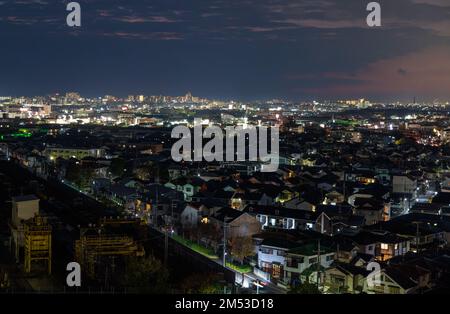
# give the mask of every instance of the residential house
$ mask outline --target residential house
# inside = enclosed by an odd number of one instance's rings
[[[243,193],[240,191],[236,191],[232,197],[230,206],[235,209],[242,210],[249,205],[272,205],[274,202],[274,198],[270,197],[268,194],[259,192],[247,192]]]
[[[279,206],[248,205],[243,211],[253,216],[260,222],[263,229],[297,230],[295,229],[303,230],[312,229],[317,216],[314,212],[287,208]]]
[[[345,200],[343,193],[341,193],[334,189],[326,194],[325,197],[325,201],[323,201],[327,204],[334,205],[343,203]]]
[[[389,208],[385,205],[383,201],[380,200],[373,197],[355,197],[353,201],[353,214],[364,217],[366,225],[372,225],[377,223],[381,221],[385,221],[389,219]]]
[[[300,244],[287,250],[284,271],[285,271],[284,280],[285,284],[293,285],[304,282],[308,279],[310,272],[305,272],[315,266],[317,270],[317,263],[320,263],[320,267],[327,268],[332,264],[335,259],[336,251],[326,246],[320,245],[320,256],[318,253],[319,247],[319,243],[314,241]]]
[[[184,196],[185,201],[189,202],[193,200],[194,199],[192,199],[195,193],[199,192],[204,182],[204,181],[197,178],[191,180],[187,180],[184,178],[180,178],[169,182],[165,184],[165,188],[166,187],[182,192]]]
[[[414,198],[417,190],[417,180],[414,178],[410,176],[406,175],[393,175],[392,182],[392,189],[393,193],[404,194],[410,195]]]
[[[299,197],[295,197],[288,201],[284,202],[284,207],[291,209],[304,210],[313,212],[314,210],[315,212],[316,205],[311,203],[304,199]]]
[[[413,266],[409,267],[401,266],[388,266],[375,273],[367,280],[365,282],[363,291],[369,294],[410,294],[415,293],[420,289],[426,288],[429,284],[430,273],[426,270]]]
[[[191,229],[196,228],[198,224],[203,217],[204,213],[206,213],[208,209],[205,206],[198,203],[189,203],[184,209],[181,213],[180,216],[180,222],[184,230],[185,229]]]
[[[364,217],[353,214],[350,206],[346,204],[340,204],[338,205],[318,205],[316,209],[317,217],[314,227],[316,231],[322,233],[322,234],[333,235],[346,232],[353,233],[358,231],[364,223]]]
[[[276,237],[268,237],[259,242],[257,247],[258,257],[257,267],[254,272],[256,274],[264,279],[274,281],[284,281],[285,274],[284,270],[286,263],[286,256],[289,249],[294,248],[297,244],[295,241],[284,238]]]
[[[242,237],[251,237],[255,234],[259,233],[262,229],[260,222],[253,216],[245,212],[233,209],[234,208],[225,207],[217,210],[209,216],[209,220],[216,228],[220,234],[224,234],[224,225],[226,229],[225,232],[227,239]]]
[[[347,238],[357,245],[359,253],[374,256],[375,259],[379,261],[386,261],[399,256],[403,256],[410,251],[410,241],[408,238],[397,235],[384,230],[371,229],[370,231],[362,231],[357,234]]]
[[[365,281],[367,276],[370,272],[364,267],[360,267],[356,266],[346,263],[341,263],[337,262],[332,264],[330,268],[325,270],[325,275],[324,290],[330,293],[359,293],[363,292],[364,286]]]
[[[394,222],[388,227],[394,229],[399,234],[403,234],[411,239],[411,247],[415,251],[417,242],[419,243],[419,249],[421,250],[440,247],[444,247],[450,243],[450,218],[444,215],[439,215],[416,213],[404,215],[396,218]]]

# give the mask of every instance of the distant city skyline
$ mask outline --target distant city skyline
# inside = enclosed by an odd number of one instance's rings
[[[119,95],[110,93],[108,94],[84,95],[83,93],[73,90],[70,91],[58,92],[40,95],[0,95],[0,101],[4,101],[8,99],[13,99],[28,98],[26,99],[52,98],[57,97],[64,98],[68,97],[74,100],[73,94],[78,94],[81,99],[92,101],[96,99],[103,100],[107,97],[116,98],[117,100],[128,101],[132,97],[137,102],[147,102],[147,101],[161,98],[176,99],[183,99],[189,95],[190,99],[187,101],[196,102],[213,101],[228,103],[253,103],[276,102],[300,104],[305,103],[340,103],[350,105],[355,105],[358,103],[389,104],[414,104],[418,105],[423,104],[444,104],[448,105],[450,101],[444,99],[422,100],[415,97],[403,101],[399,100],[385,101],[378,101],[371,99],[361,98],[343,97],[332,99],[314,99],[292,100],[284,98],[258,99],[245,100],[233,98],[226,99],[222,98],[210,98],[188,92],[174,95],[156,94],[150,94],[146,93],[140,94],[134,94],[130,93],[123,95]],[[142,100],[138,98],[142,96]]]
[[[82,27],[72,29],[66,25],[66,4],[71,1],[51,1],[42,0],[14,1],[2,0],[0,4],[0,95],[31,96],[77,91],[92,98],[107,94],[125,97],[129,94],[160,95],[183,95],[188,91],[200,97],[212,99],[246,101],[277,99],[292,101],[330,100],[364,98],[375,102],[392,101],[412,102],[415,96],[417,102],[450,101],[450,21],[450,1],[418,0],[378,1],[382,8],[382,27],[372,29],[366,25],[366,5],[371,1],[351,0],[342,1],[290,0],[226,1],[218,0],[192,1],[154,0],[150,1],[124,0],[79,1],[82,9]]]

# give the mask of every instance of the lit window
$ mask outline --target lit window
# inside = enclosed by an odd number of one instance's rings
[[[381,249],[384,250],[388,250],[389,247],[388,244],[382,243],[381,245]]]

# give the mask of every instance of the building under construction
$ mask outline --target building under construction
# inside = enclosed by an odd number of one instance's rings
[[[24,270],[26,273],[30,273],[32,268],[32,263],[39,263],[43,261],[46,263],[48,274],[51,274],[52,256],[52,231],[51,227],[42,216],[36,215],[35,217],[29,220],[24,223]]]
[[[32,270],[32,264],[39,265],[45,263],[48,274],[51,274],[52,262],[52,229],[44,217],[40,215],[39,204],[39,198],[34,195],[20,195],[12,198],[12,208],[11,219],[9,223],[11,234],[10,248],[15,257],[17,263],[21,262],[23,257],[24,265],[24,272],[29,274]]]
[[[105,219],[101,220],[99,225],[80,229],[80,239],[75,242],[75,259],[80,264],[83,271],[90,279],[101,281],[106,281],[123,265],[125,257],[135,257],[144,256],[145,252],[143,247],[136,239],[137,230],[141,227],[140,220],[132,219]]]
[[[31,219],[37,215],[39,215],[39,199],[34,195],[23,195],[21,196],[17,196],[12,198],[12,207],[11,220],[9,224],[11,232],[11,251],[14,255],[17,263],[18,263],[22,260],[22,256],[24,245],[24,226],[25,222]]]

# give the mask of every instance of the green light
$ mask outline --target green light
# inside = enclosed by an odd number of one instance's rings
[[[20,137],[25,138],[29,138],[33,135],[30,133],[14,133],[10,135],[13,137]]]
[[[347,126],[354,126],[358,124],[356,121],[350,120],[336,120],[335,123],[340,125]]]

